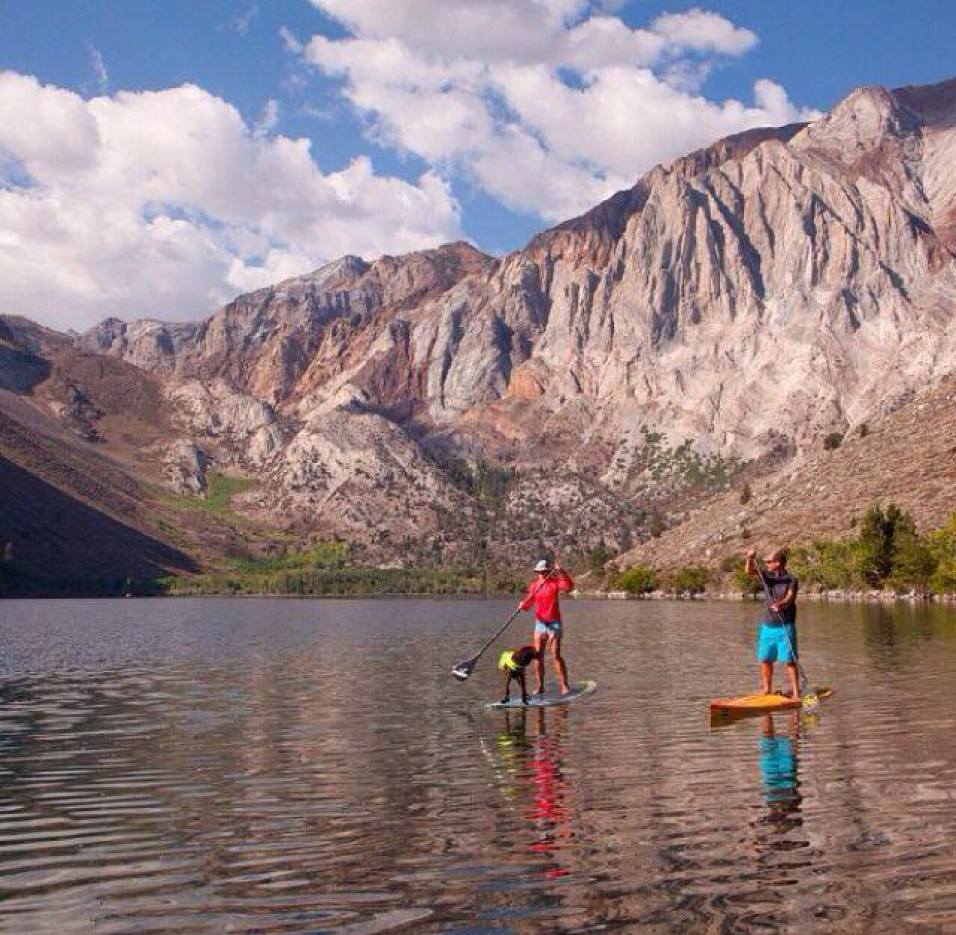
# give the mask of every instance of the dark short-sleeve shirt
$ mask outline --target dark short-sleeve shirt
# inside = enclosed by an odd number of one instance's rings
[[[763,574],[773,601],[780,600],[786,594],[788,589],[793,588],[794,600],[776,614],[770,610],[769,600],[766,604],[764,619],[770,622],[796,623],[796,596],[798,592],[798,579],[788,571],[782,571],[776,573],[764,570]]]

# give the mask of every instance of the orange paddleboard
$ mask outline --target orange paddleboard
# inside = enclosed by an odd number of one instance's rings
[[[716,699],[710,702],[711,713],[739,714],[771,712],[777,710],[795,709],[802,707],[802,700],[794,700],[777,692],[773,694],[754,694],[732,698]],[[817,688],[814,693],[818,699],[822,700],[832,695],[834,691],[830,688]]]

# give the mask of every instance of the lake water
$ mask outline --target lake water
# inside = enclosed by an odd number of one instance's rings
[[[791,713],[710,728],[707,700],[755,689],[753,604],[566,602],[570,677],[598,679],[598,693],[574,706],[543,711],[484,712],[501,690],[490,653],[464,685],[449,677],[450,666],[473,652],[511,610],[509,601],[415,601],[169,600],[0,602],[0,931],[13,933],[130,932],[516,932],[953,932],[956,928],[956,610],[940,607],[802,604],[801,647],[812,682],[837,688],[814,718]],[[524,617],[504,645],[521,645],[531,629]]]

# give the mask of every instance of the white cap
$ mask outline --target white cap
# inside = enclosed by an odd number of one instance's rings
[[[541,572],[548,571],[550,567],[549,561],[542,559],[535,564],[534,569],[535,572]]]

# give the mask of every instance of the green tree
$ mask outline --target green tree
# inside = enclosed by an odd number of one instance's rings
[[[854,588],[864,586],[866,582],[861,576],[858,570],[861,562],[858,556],[859,548],[857,541],[835,540],[817,540],[811,546],[795,548],[792,552],[789,565],[794,574],[806,585],[814,585],[823,590],[830,590]]]
[[[588,568],[592,571],[600,571],[609,560],[614,557],[614,551],[607,546],[602,539],[595,547],[588,552],[587,557]]]
[[[709,577],[709,572],[705,567],[697,565],[689,565],[677,569],[672,576],[671,583],[672,589],[677,593],[688,593],[695,594],[705,592]]]
[[[757,577],[747,574],[744,560],[736,556],[725,570],[730,572],[732,585],[739,593],[745,596],[756,596],[762,589]]]
[[[885,582],[894,589],[912,588],[919,594],[925,594],[939,564],[939,559],[925,540],[914,532],[904,530],[896,534],[894,541],[891,572]]]
[[[916,535],[915,523],[910,515],[902,511],[897,505],[891,503],[884,509],[879,505],[871,506],[864,515],[859,535],[857,556],[859,572],[870,586],[879,588],[892,571],[895,540],[897,536]]]
[[[626,591],[633,594],[643,594],[652,592],[658,589],[659,583],[657,576],[653,568],[645,565],[635,565],[618,574],[612,581],[612,589]]]
[[[929,583],[930,589],[936,593],[956,593],[956,513],[954,513],[945,527],[930,534],[927,538],[927,545],[938,562]]]

